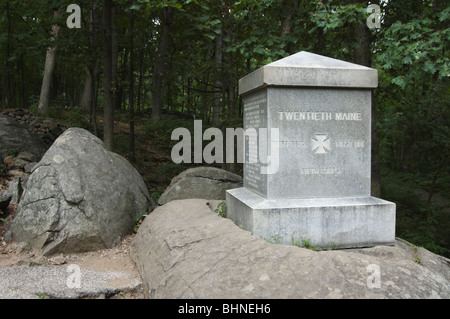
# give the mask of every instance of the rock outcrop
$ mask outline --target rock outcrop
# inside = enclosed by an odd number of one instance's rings
[[[417,249],[400,240],[396,241],[395,246],[381,246],[355,250],[315,251],[294,246],[272,244],[254,237],[248,232],[241,229],[230,220],[218,216],[212,212],[206,200],[190,199],[172,201],[158,208],[145,219],[133,241],[131,249],[131,255],[137,265],[143,280],[144,292],[148,298],[210,298],[214,299],[235,298],[368,298],[450,298],[450,261],[423,249]]]
[[[47,149],[51,146],[56,139],[61,134],[68,128],[51,118],[45,117],[40,117],[35,115],[27,109],[18,109],[11,109],[3,111],[3,115],[4,115],[13,120],[22,127],[26,128],[28,130],[32,133],[34,137],[39,139],[45,144]]]
[[[211,167],[197,167],[186,170],[173,178],[170,185],[161,196],[158,202],[162,206],[170,201],[175,200],[194,198],[217,200],[225,199],[226,195],[226,190],[236,188],[242,187],[242,177],[222,169]]]
[[[84,129],[72,128],[67,130],[58,138],[33,169],[19,205],[17,213],[10,227],[9,235],[15,242],[27,242],[35,249],[42,249],[43,254],[65,253],[87,251],[113,247],[127,234],[132,232],[136,216],[149,212],[151,200],[142,178],[130,163],[120,156],[107,150],[101,140]]]
[[[39,161],[48,148],[45,143],[26,127],[20,124],[13,119],[0,113],[0,156],[1,162],[7,157],[14,153],[26,152],[31,155],[30,162]],[[0,164],[9,165],[10,163],[6,164],[2,163]]]

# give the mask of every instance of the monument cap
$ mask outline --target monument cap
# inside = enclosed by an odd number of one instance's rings
[[[321,87],[358,88],[365,88],[369,89],[378,87],[378,70],[364,66],[335,59],[304,51],[297,53],[266,65],[258,69],[239,80],[239,94],[245,94],[260,88],[267,86],[290,86]]]

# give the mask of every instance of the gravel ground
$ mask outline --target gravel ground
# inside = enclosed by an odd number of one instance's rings
[[[140,276],[133,262],[129,256],[129,244],[133,236],[129,236],[118,246],[111,249],[79,254],[73,254],[65,256],[60,255],[49,258],[44,257],[35,252],[28,250],[25,245],[15,243],[8,245],[2,244],[0,251],[0,299],[72,298],[102,298],[135,299],[143,298]]]
[[[23,299],[46,298],[104,298],[117,295],[126,292],[135,291],[139,289],[140,285],[140,280],[130,277],[129,274],[117,272],[99,272],[88,269],[78,269],[69,266],[63,267],[64,266],[55,267],[0,267],[0,297],[6,299]],[[75,278],[79,275],[78,279]]]

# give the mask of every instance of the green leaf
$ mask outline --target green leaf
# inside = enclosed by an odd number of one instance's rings
[[[404,76],[399,76],[397,77],[393,79],[392,78],[392,83],[397,85],[404,89],[406,85],[405,81]]]
[[[403,59],[402,63],[405,64],[412,64],[412,60],[411,56],[407,56]]]
[[[434,65],[431,61],[425,61],[424,68],[425,71],[432,74],[436,72],[436,69]]]

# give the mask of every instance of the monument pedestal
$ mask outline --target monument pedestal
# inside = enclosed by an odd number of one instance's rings
[[[282,244],[301,244],[304,239],[321,249],[336,248],[345,248],[368,247],[378,245],[393,245],[395,241],[395,204],[375,197],[339,198],[284,199],[266,199],[245,188],[239,188],[227,191],[227,206],[228,217],[245,230],[251,231],[253,235],[270,242]]]

